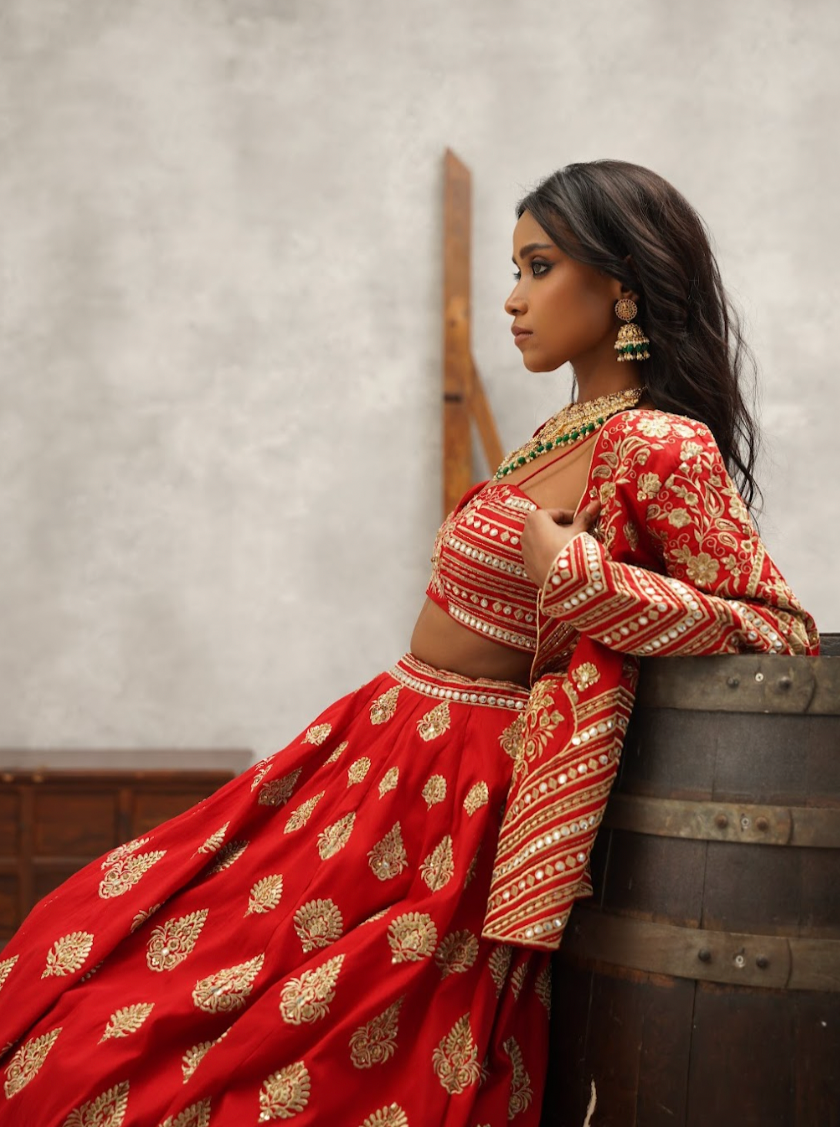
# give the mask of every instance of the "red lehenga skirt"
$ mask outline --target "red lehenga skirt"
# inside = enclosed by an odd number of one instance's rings
[[[3,1056],[1,1127],[233,1127],[289,1120],[302,1127],[536,1127],[548,1058],[549,955],[480,938],[500,820],[527,693],[521,686],[443,673],[405,656],[394,668],[327,708],[302,735],[181,816],[89,865],[38,905],[0,956],[0,1046]]]

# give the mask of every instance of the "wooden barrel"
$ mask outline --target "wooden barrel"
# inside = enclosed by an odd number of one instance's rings
[[[649,659],[642,663],[639,692],[616,784],[591,858],[595,897],[576,905],[555,964],[550,1071],[542,1127],[685,1127],[839,1127],[840,1110],[840,636],[827,635],[820,658],[757,656]]]

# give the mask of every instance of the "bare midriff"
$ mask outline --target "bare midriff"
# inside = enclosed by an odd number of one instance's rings
[[[521,651],[491,640],[464,626],[448,615],[444,609],[427,597],[422,607],[413,632],[410,645],[412,654],[420,660],[436,668],[446,669],[471,678],[488,678],[511,681],[525,686],[529,684],[533,653]],[[597,433],[558,456],[545,455],[504,478],[506,483],[521,486],[523,492],[542,508],[561,508],[576,511],[583,497]]]

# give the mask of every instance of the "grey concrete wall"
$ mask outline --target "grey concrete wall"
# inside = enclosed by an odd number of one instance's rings
[[[568,161],[611,156],[646,164],[670,178],[706,217],[762,367],[767,541],[779,564],[824,629],[840,630],[835,574],[839,555],[836,342],[840,337],[835,261],[840,222],[837,49],[840,8],[827,0],[708,0],[703,4],[472,0],[119,0],[2,0],[0,7],[0,529],[0,744],[23,746],[248,746],[261,753],[280,747],[328,700],[366,679],[404,651],[426,580],[430,545],[439,516],[439,417],[442,151],[450,145],[474,171],[474,350],[508,446],[568,398],[569,375],[532,376],[522,368],[501,306],[509,288],[513,203],[534,180]]]

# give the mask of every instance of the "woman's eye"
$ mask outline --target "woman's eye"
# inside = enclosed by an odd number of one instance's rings
[[[533,275],[537,277],[541,276],[549,270],[549,264],[539,261],[535,261],[531,263]]]

